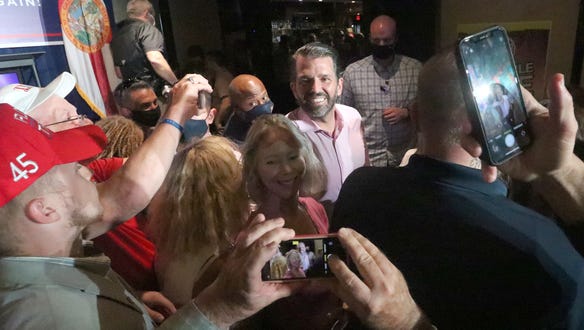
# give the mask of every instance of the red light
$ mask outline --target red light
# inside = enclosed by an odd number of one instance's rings
[[[356,22],[357,21],[360,21],[361,19],[360,13],[359,15],[358,13],[355,17]]]

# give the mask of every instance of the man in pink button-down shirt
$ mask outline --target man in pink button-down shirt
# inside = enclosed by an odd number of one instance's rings
[[[354,169],[368,164],[368,158],[364,141],[360,115],[356,109],[335,103],[342,92],[343,80],[339,76],[337,63],[338,55],[332,47],[321,43],[310,43],[297,50],[293,56],[294,60],[291,69],[291,80],[290,87],[300,107],[286,115],[294,121],[313,143],[314,147],[325,167],[328,175],[327,190],[321,201],[329,214],[337,198],[343,181]]]

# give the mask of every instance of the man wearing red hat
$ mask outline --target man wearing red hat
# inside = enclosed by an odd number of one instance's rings
[[[179,140],[183,122],[193,114],[186,109],[196,109],[198,91],[210,91],[210,87],[202,76],[193,75],[184,78],[173,88],[173,100],[161,124],[136,155],[128,159],[121,172],[100,186],[93,184],[89,170],[79,163],[99,153],[106,142],[104,133],[97,126],[89,125],[53,133],[27,115],[6,104],[0,104],[0,321],[3,328],[96,329],[151,329],[155,327],[144,306],[110,267],[107,259],[75,257],[75,248],[80,245],[81,232],[96,235],[106,230],[111,224],[104,224],[103,219],[117,220],[126,218],[144,207],[117,210],[121,196],[150,194],[138,185],[132,189],[120,184],[122,177],[133,179],[148,175],[154,186],[160,186]],[[280,241],[293,238],[294,230],[284,228],[284,219],[267,220],[259,214],[238,237],[238,241],[218,278],[189,304],[177,311],[162,324],[161,328],[215,329],[228,327],[235,322],[250,316],[274,301],[287,296],[302,286],[298,284],[267,283],[260,280],[261,268],[272,256]],[[341,234],[342,242],[349,242],[348,251],[357,261],[356,252],[367,253],[363,245],[367,241],[347,231]],[[154,174],[138,170],[142,161],[161,163],[162,175]],[[344,266],[340,272],[354,284],[354,275]],[[409,296],[402,278],[400,294]],[[340,269],[341,261],[337,259],[335,269]]]
[[[142,304],[117,280],[117,275],[111,273],[107,260],[75,258],[80,242],[81,233],[94,237],[106,231],[115,223],[128,218],[145,207],[144,203],[162,181],[170,163],[179,140],[182,125],[196,107],[198,91],[203,90],[210,92],[211,88],[202,76],[190,75],[181,81],[173,90],[174,97],[162,123],[135,156],[129,159],[119,173],[106,183],[97,186],[90,181],[91,171],[78,163],[98,154],[106,142],[104,134],[98,127],[90,125],[53,133],[30,117],[6,104],[0,105],[0,216],[2,222],[0,233],[0,310],[0,323],[9,328],[21,328],[25,326],[59,328],[135,328],[137,323],[152,327],[152,323]],[[199,311],[193,306],[175,315],[174,320],[188,319]],[[154,164],[158,171],[145,171],[143,163]],[[136,184],[144,177],[149,177],[149,185]],[[127,205],[120,205],[120,200],[129,201]],[[109,312],[113,312],[112,317],[105,317]],[[137,182],[132,187],[128,182]]]
[[[174,86],[172,102],[161,123],[142,147],[111,179],[100,185],[91,182],[91,172],[80,163],[98,154],[106,143],[105,135],[97,126],[89,125],[56,132],[51,131],[29,116],[6,104],[0,105],[0,325],[10,329],[35,328],[64,329],[151,329],[156,326],[145,307],[112,269],[107,258],[83,258],[76,255],[76,248],[81,245],[81,234],[92,237],[107,231],[114,222],[129,218],[145,206],[131,203],[148,199],[162,182],[174,155],[185,122],[196,108],[199,91],[212,91],[207,81],[199,75],[189,75]],[[284,219],[267,220],[259,214],[240,235],[240,239],[220,276],[190,303],[166,319],[161,328],[176,329],[180,328],[209,329],[224,328],[253,314],[274,301],[291,294],[299,285],[265,283],[260,280],[261,268],[270,258],[281,240],[290,239],[294,236],[293,230],[283,228]],[[138,182],[144,177],[149,177],[150,185],[128,186],[128,182]],[[153,164],[147,172],[141,164]],[[126,208],[119,200],[130,201]],[[152,166],[159,168],[152,172]]]

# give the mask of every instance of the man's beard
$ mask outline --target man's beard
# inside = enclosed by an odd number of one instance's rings
[[[325,116],[334,108],[337,98],[336,93],[332,98],[328,95],[324,93],[318,93],[314,94],[310,92],[309,94],[305,94],[303,98],[297,98],[296,100],[300,107],[312,118],[322,118]],[[326,103],[320,106],[312,105],[310,100],[316,97],[325,97]]]

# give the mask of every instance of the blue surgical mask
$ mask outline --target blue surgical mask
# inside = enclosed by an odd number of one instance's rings
[[[272,101],[268,101],[263,104],[258,105],[252,108],[251,110],[247,111],[241,111],[244,120],[251,123],[254,120],[260,116],[265,114],[269,114],[272,113],[273,103]]]
[[[190,119],[185,122],[184,127],[183,134],[185,141],[189,141],[194,138],[202,138],[206,134],[208,130],[208,126],[206,120],[198,120]]]

